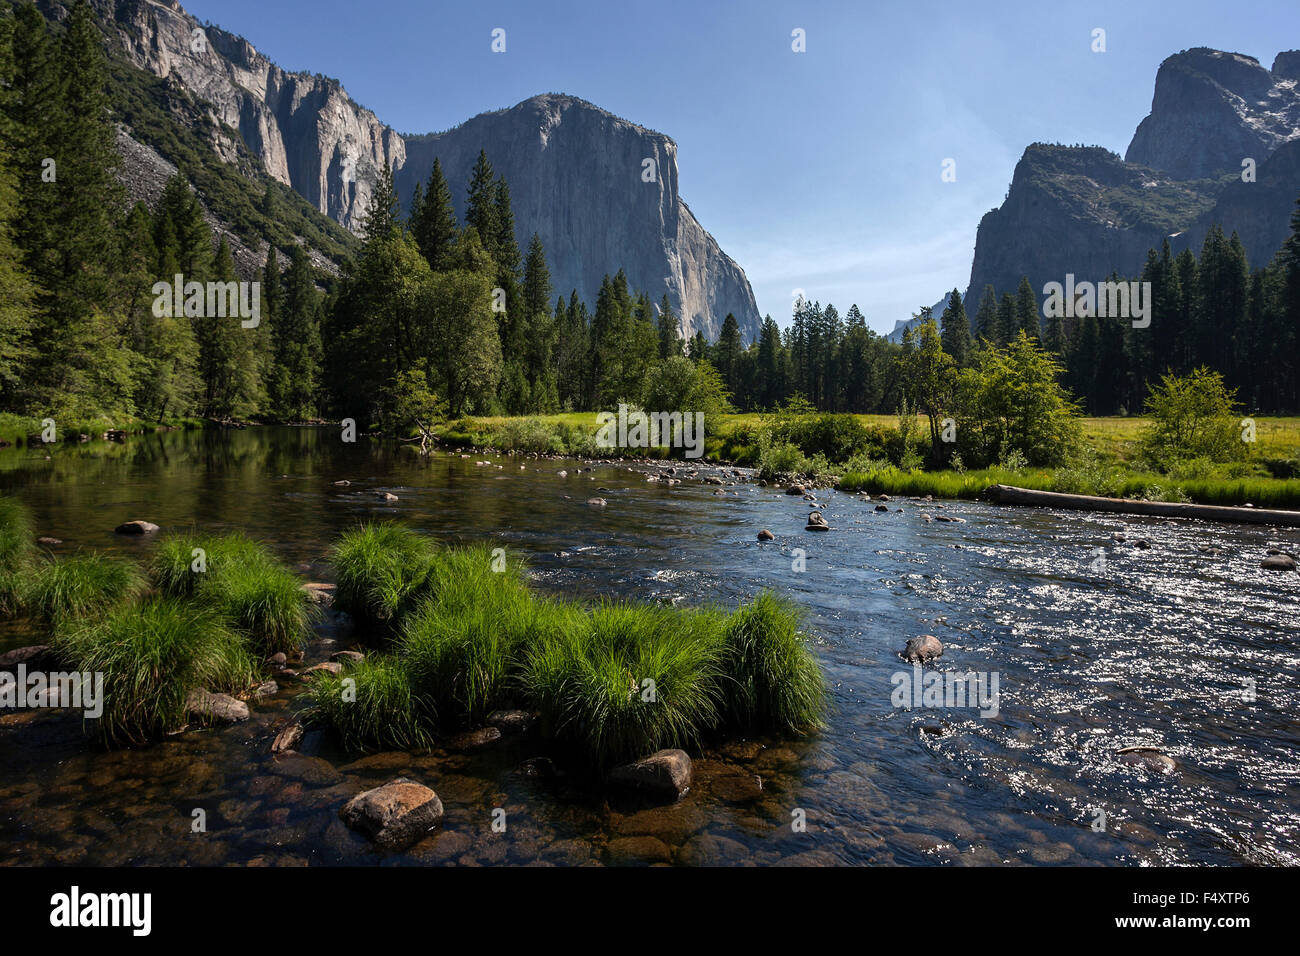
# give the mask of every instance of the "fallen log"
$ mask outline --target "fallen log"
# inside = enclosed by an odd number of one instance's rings
[[[1300,527],[1300,511],[1135,500],[1041,491],[997,484],[987,489],[987,494],[994,503],[1175,518],[1182,518],[1234,523],[1262,524]]]

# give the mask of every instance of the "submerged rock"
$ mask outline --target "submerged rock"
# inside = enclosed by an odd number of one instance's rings
[[[487,746],[501,739],[501,730],[496,727],[491,726],[455,735],[446,741],[447,749],[455,751],[465,751],[476,750]]]
[[[1150,771],[1164,775],[1173,774],[1177,769],[1178,765],[1176,760],[1156,748],[1143,746],[1121,748],[1117,753],[1120,762],[1131,765],[1140,766]]]
[[[308,582],[301,587],[315,603],[327,606],[332,604],[336,590],[336,585],[320,582]]]
[[[612,786],[634,790],[661,798],[676,800],[690,789],[693,776],[693,767],[689,756],[681,749],[665,749],[643,759],[616,768],[610,772],[608,780]]]
[[[249,711],[247,704],[228,695],[197,689],[190,692],[185,701],[186,710],[190,719],[202,723],[232,723],[248,719]]]
[[[775,536],[770,530],[764,529],[758,532],[757,540],[762,541],[767,541],[774,540]]]
[[[419,840],[437,825],[444,812],[441,800],[433,790],[407,778],[398,778],[380,787],[357,794],[340,811],[340,817],[346,825],[362,833],[383,849],[394,851],[404,849]]]
[[[271,753],[279,753],[293,751],[300,745],[305,733],[305,728],[299,719],[295,718],[281,730],[274,739],[271,745]]]
[[[115,533],[125,535],[142,535],[155,533],[160,530],[159,526],[150,522],[141,520],[133,520],[122,523],[115,528]]]
[[[910,638],[901,654],[904,659],[910,662],[927,662],[941,656],[943,652],[943,645],[934,635],[922,635],[917,637]]]

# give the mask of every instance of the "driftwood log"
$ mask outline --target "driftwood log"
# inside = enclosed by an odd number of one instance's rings
[[[995,503],[1175,518],[1183,518],[1222,522],[1277,525],[1300,527],[1300,511],[1134,500],[1041,491],[997,484],[987,490],[988,495]]]

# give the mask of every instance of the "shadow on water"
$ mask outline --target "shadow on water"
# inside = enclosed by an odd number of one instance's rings
[[[698,755],[693,791],[671,808],[615,805],[568,781],[525,772],[538,747],[515,737],[476,753],[341,754],[321,734],[310,734],[299,755],[271,758],[268,743],[294,704],[295,686],[253,706],[253,719],[230,728],[186,734],[147,748],[105,752],[83,738],[79,715],[22,711],[0,717],[0,864],[774,864],[779,863],[1292,864],[1300,860],[1300,696],[1296,577],[1259,569],[1266,546],[1295,550],[1297,531],[902,500],[885,513],[850,495],[818,491],[831,533],[804,532],[808,502],[753,484],[659,483],[636,467],[450,454],[423,460],[406,448],[363,442],[344,445],[333,428],[161,433],[127,443],[0,451],[0,489],[30,506],[40,534],[62,539],[60,554],[81,547],[144,556],[152,544],[111,533],[118,522],[140,518],[174,529],[240,529],[265,541],[307,577],[328,577],[327,547],[337,533],[364,518],[391,517],[445,540],[496,540],[527,555],[539,588],[572,596],[733,605],[767,587],[782,589],[805,607],[834,696],[829,729],[814,739],[735,741]],[[381,855],[341,824],[336,811],[353,793],[401,775],[417,778],[437,790],[448,813],[439,831],[403,854]],[[909,636],[933,633],[946,645],[936,670],[998,675],[997,715],[966,707],[894,707],[890,695],[912,672],[896,655]],[[1156,745],[1180,763],[1176,774],[1162,777],[1115,759],[1118,747]],[[40,640],[43,635],[21,622],[0,625],[0,651]],[[925,522],[921,514],[963,517],[966,523]],[[193,833],[194,810],[205,813],[207,832]],[[505,810],[505,832],[492,829],[496,809]],[[318,641],[308,659],[338,649]],[[765,526],[777,539],[755,541]]]

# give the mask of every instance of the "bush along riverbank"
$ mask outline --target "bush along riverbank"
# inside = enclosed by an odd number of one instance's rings
[[[218,422],[196,418],[167,418],[160,421],[147,421],[131,417],[83,416],[39,418],[0,411],[0,447],[13,446],[37,447],[58,442],[124,441],[128,436],[170,430],[190,430],[219,426]]]
[[[690,785],[690,759],[683,751],[735,734],[802,735],[823,727],[827,689],[794,605],[766,592],[731,613],[604,601],[590,607],[535,592],[519,559],[484,545],[445,547],[395,524],[365,524],[341,536],[331,552],[337,578],[329,615],[363,642],[366,653],[350,649],[297,675],[288,665],[300,659],[328,586],[308,584],[278,564],[265,547],[241,535],[180,534],[163,537],[146,563],[87,552],[56,558],[36,547],[30,517],[17,502],[0,498],[0,612],[28,616],[49,633],[48,644],[9,654],[34,668],[101,675],[102,711],[88,726],[109,745],[143,744],[184,729],[241,719],[272,678],[307,681],[306,708],[278,735],[273,751],[292,750],[305,727],[329,730],[346,750],[427,749],[459,737],[488,742],[503,733],[527,729],[547,745],[548,756],[594,786],[605,780],[673,799]]]

